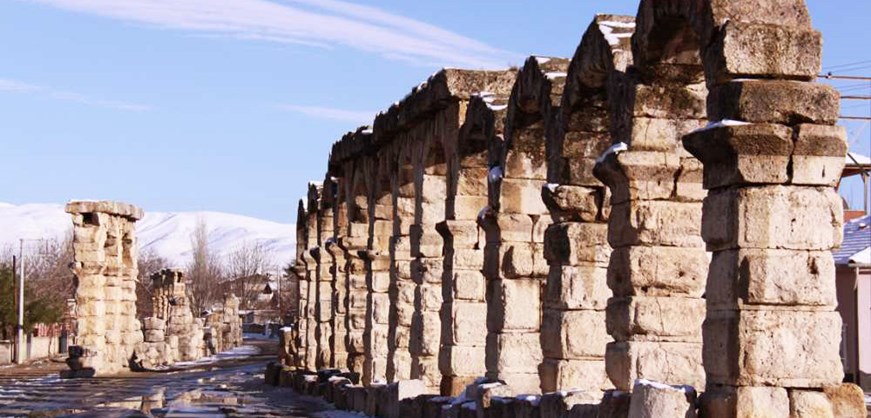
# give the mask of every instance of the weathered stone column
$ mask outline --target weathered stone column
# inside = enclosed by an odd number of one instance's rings
[[[505,81],[499,95],[492,91],[471,97],[462,129],[456,143],[448,142],[445,147],[448,160],[448,192],[445,211],[447,220],[438,224],[437,228],[444,240],[444,268],[442,281],[444,302],[441,314],[442,332],[439,366],[442,376],[441,395],[457,396],[478,378],[486,373],[485,359],[486,335],[481,329],[487,314],[486,291],[486,282],[482,272],[484,256],[483,234],[475,221],[481,209],[487,205],[487,145],[489,141],[501,140],[506,104],[511,84]]]
[[[333,359],[331,367],[345,368],[347,364],[348,351],[346,345],[347,330],[346,326],[347,306],[347,277],[345,251],[339,244],[347,230],[348,221],[347,214],[347,203],[345,198],[344,177],[334,176],[332,180],[336,189],[333,205],[334,206],[333,217],[334,230],[333,235],[325,241],[326,250],[331,256],[332,292],[331,303],[332,309],[330,345]]]
[[[179,361],[192,361],[202,357],[204,351],[202,326],[197,324],[186,291],[186,286],[183,271],[167,269],[159,272],[152,276],[152,287],[154,307],[153,312],[154,317],[165,321],[166,340],[172,348],[173,353],[172,358]]]
[[[317,262],[316,278],[317,282],[316,291],[317,298],[315,312],[316,316],[317,364],[317,369],[333,367],[334,359],[331,349],[332,331],[331,327],[334,313],[333,302],[333,266],[332,259],[327,249],[327,241],[334,239],[333,206],[335,199],[335,185],[328,175],[322,186],[317,209],[317,247],[311,250]]]
[[[307,276],[306,260],[305,255],[308,251],[307,238],[307,215],[305,205],[305,200],[300,199],[298,205],[296,225],[296,251],[294,268],[298,278],[298,301],[294,334],[296,349],[294,361],[295,366],[301,368],[306,368],[305,357],[307,346],[307,320],[308,292],[309,284]]]
[[[304,254],[304,258],[306,266],[306,277],[308,284],[306,315],[306,339],[306,369],[314,371],[319,369],[318,356],[319,351],[317,329],[318,322],[317,317],[317,310],[319,302],[318,295],[318,268],[319,262],[316,257],[318,253],[318,212],[321,196],[321,185],[316,183],[309,183],[308,197],[306,208],[306,229],[307,237],[306,242],[308,246]]]
[[[701,361],[701,324],[704,318],[705,302],[702,297],[708,260],[701,237],[701,202],[705,195],[701,187],[700,163],[685,152],[679,141],[682,135],[705,124],[705,98],[707,93],[701,68],[690,63],[663,63],[655,68],[638,64],[645,53],[637,32],[633,40],[634,66],[614,89],[618,97],[613,98],[614,146],[599,159],[594,170],[595,176],[610,188],[611,196],[608,241],[613,248],[608,265],[608,284],[613,293],[607,308],[607,330],[615,341],[607,345],[606,368],[611,381],[620,391],[632,391],[635,379],[646,379],[674,385],[687,384],[697,387],[704,386],[704,372]],[[657,39],[656,49],[672,43],[688,47],[694,44],[690,32],[678,30],[680,23],[675,20],[673,29],[661,28],[677,39]],[[681,58],[693,55],[689,52],[677,51]]]
[[[542,103],[551,99],[539,97],[545,85],[551,85],[551,78],[565,78],[566,61],[530,57],[517,75],[507,109],[504,147],[491,143],[489,153],[489,205],[482,215],[480,221],[486,232],[486,240],[484,273],[487,278],[488,328],[486,360],[487,378],[503,380],[519,393],[535,393],[540,391],[539,366],[543,359],[540,339],[542,290],[548,273],[548,266],[544,256],[544,232],[552,221],[541,197],[541,188],[546,184],[545,121],[550,115],[543,114]]]
[[[704,164],[704,187],[710,191],[704,203],[702,233],[709,250],[714,251],[706,286],[707,314],[704,325],[704,363],[708,384],[701,411],[711,417],[776,416],[835,416],[833,402],[844,374],[839,355],[841,320],[836,308],[835,273],[831,250],[838,247],[842,238],[842,204],[836,190],[847,150],[845,129],[835,126],[839,112],[839,97],[836,89],[812,82],[820,70],[822,41],[820,33],[813,30],[803,1],[749,2],[754,8],[732,4],[711,10],[716,28],[704,53],[706,75],[711,91],[707,104],[712,124],[683,138],[686,148]],[[838,399],[841,408],[852,402],[854,410],[861,411],[861,399]]]
[[[542,197],[554,220],[545,236],[545,255],[550,267],[544,299],[544,311],[542,327],[542,344],[544,359],[541,368],[541,391],[550,392],[572,388],[594,393],[612,387],[605,370],[605,353],[607,344],[613,340],[607,332],[605,308],[611,292],[607,285],[607,268],[611,250],[607,240],[607,224],[610,208],[608,189],[593,174],[594,161],[610,146],[612,125],[609,92],[613,74],[625,71],[627,61],[631,60],[629,40],[634,28],[634,17],[598,15],[585,33],[569,67],[558,115],[547,124],[548,183],[542,190]]]
[[[390,298],[390,311],[389,315],[387,372],[386,377],[388,382],[410,379],[412,372],[412,361],[410,347],[411,331],[415,306],[415,284],[413,280],[412,265],[414,258],[412,252],[412,230],[415,219],[415,196],[414,169],[412,158],[411,138],[404,136],[395,140],[390,146],[395,147],[398,158],[398,168],[392,173],[393,215],[393,234],[391,239],[390,252],[391,265],[389,294]],[[376,126],[385,123],[380,120],[392,117],[382,113],[376,121]]]
[[[456,137],[458,133],[461,109],[459,104],[455,104],[435,114],[433,118],[415,129],[419,135],[415,149],[415,222],[411,229],[412,254],[415,258],[412,268],[412,276],[415,284],[414,315],[410,347],[412,360],[411,378],[423,380],[427,387],[434,392],[440,391],[441,377],[438,366],[438,356],[441,345],[441,323],[440,312],[443,301],[442,289],[443,241],[434,225],[444,220],[446,192],[446,167],[443,146],[441,140],[445,137]]]
[[[74,226],[73,245],[74,257],[73,270],[78,284],[76,288],[77,320],[76,344],[83,350],[72,350],[68,363],[74,372],[89,368],[99,375],[113,374],[128,368],[130,360],[137,345],[144,341],[139,321],[136,317],[136,286],[138,252],[136,245],[135,222],[143,217],[142,210],[132,205],[116,202],[73,201],[67,204],[66,212],[71,214]],[[71,354],[79,351],[82,356],[76,357]]]
[[[369,212],[369,240],[367,250],[359,254],[365,259],[367,295],[366,310],[366,321],[364,335],[364,345],[365,355],[362,381],[366,386],[376,382],[385,382],[387,374],[388,328],[390,305],[389,291],[391,270],[390,249],[393,232],[393,198],[390,176],[390,157],[384,154],[390,151],[378,152],[376,157],[370,160],[366,168],[374,180],[372,182]]]
[[[360,251],[365,251],[368,243],[369,235],[369,191],[371,181],[367,177],[366,167],[370,164],[371,140],[371,131],[366,126],[343,136],[342,140],[335,144],[331,153],[331,168],[343,174],[340,191],[340,204],[345,215],[346,222],[337,223],[337,243],[343,255],[343,295],[339,302],[345,310],[344,323],[344,345],[347,351],[347,360],[343,363],[337,363],[337,367],[346,367],[353,372],[362,373],[365,359],[364,333],[366,324],[366,312],[367,294],[365,261],[360,255]]]

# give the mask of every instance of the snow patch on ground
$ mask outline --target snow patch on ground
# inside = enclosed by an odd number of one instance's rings
[[[244,345],[224,352],[219,353],[213,356],[204,357],[194,361],[178,362],[173,365],[177,367],[200,366],[226,360],[238,359],[245,358],[260,354],[260,349],[254,346]]]

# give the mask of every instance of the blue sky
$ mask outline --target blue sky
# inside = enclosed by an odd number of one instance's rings
[[[308,179],[322,179],[330,146],[334,141],[398,99],[441,66],[500,67],[521,63],[525,56],[534,54],[570,57],[595,13],[635,14],[638,1],[598,1],[558,0],[534,3],[527,0],[483,1],[438,0],[344,2],[336,0],[8,0],[0,2],[0,149],[0,203],[62,202],[75,198],[121,199],[155,211],[216,210],[293,223],[297,199],[303,195]],[[871,60],[867,43],[871,36],[871,3],[866,0],[808,0],[815,25],[825,36],[824,67]],[[860,122],[847,125],[856,151],[871,155],[871,128]],[[842,113],[869,116],[871,102],[846,102]],[[860,82],[838,83],[853,94],[871,94]],[[862,188],[853,184],[846,193],[858,206]],[[852,74],[871,75],[871,61],[852,70]]]

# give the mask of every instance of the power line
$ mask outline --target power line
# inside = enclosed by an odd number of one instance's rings
[[[852,96],[848,95],[846,96],[841,96],[841,99],[844,100],[871,100],[871,96]]]
[[[871,60],[865,60],[867,61],[862,61],[850,63],[836,65],[825,67],[824,66],[824,70],[829,70],[829,71],[841,68],[859,66],[857,65],[871,64]]]
[[[871,81],[871,77],[861,76],[855,76],[835,75],[830,72],[830,73],[818,75],[818,78],[837,80],[852,80]]]
[[[850,116],[849,116],[839,116],[839,119],[844,120],[858,120],[871,121],[871,117]]]

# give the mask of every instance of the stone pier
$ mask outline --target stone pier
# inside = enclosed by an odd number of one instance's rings
[[[487,206],[487,148],[489,143],[502,137],[504,116],[510,85],[506,83],[500,94],[491,91],[472,96],[457,142],[449,141],[445,144],[448,168],[447,184],[448,192],[445,207],[445,220],[435,227],[444,239],[444,258],[442,284],[443,306],[441,312],[441,333],[442,348],[440,352],[439,366],[442,376],[440,394],[454,396],[458,395],[477,379],[485,374],[486,333],[481,330],[481,319],[487,316],[486,282],[482,272],[484,256],[484,236],[476,221],[481,210]]]
[[[76,310],[77,318],[75,345],[82,348],[71,348],[69,364],[74,373],[84,370],[100,375],[114,374],[128,368],[135,349],[144,339],[139,321],[136,317],[136,299],[137,255],[135,224],[144,215],[141,209],[125,203],[104,201],[74,201],[66,204],[66,212],[72,215],[74,227],[73,232],[73,249],[74,253],[73,272],[76,278]]]

